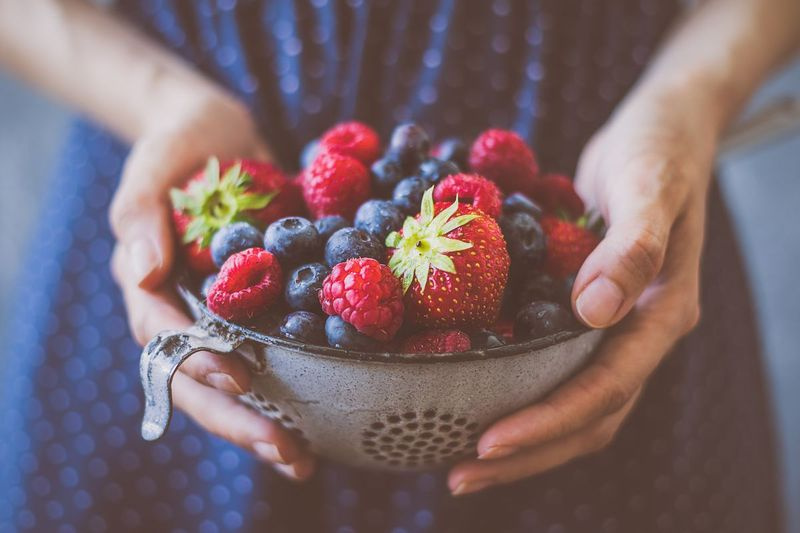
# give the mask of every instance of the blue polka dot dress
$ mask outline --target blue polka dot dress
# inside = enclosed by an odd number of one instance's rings
[[[4,335],[0,397],[0,531],[70,532],[136,531],[209,533],[227,531],[308,532],[593,532],[771,532],[780,529],[771,422],[764,391],[757,337],[734,238],[717,190],[712,191],[703,276],[704,319],[657,371],[615,442],[607,450],[528,480],[460,499],[449,497],[442,472],[411,475],[376,474],[325,463],[309,484],[290,484],[234,446],[208,434],[178,413],[165,439],[155,444],[142,442],[138,434],[142,403],[137,367],[140,350],[128,334],[124,307],[107,268],[113,243],[106,215],[128,148],[95,125],[76,120],[67,139],[15,299],[10,302],[14,315]],[[339,120],[354,118],[370,123],[384,136],[400,121],[417,120],[437,138],[456,134],[468,138],[490,126],[512,128],[533,143],[545,170],[572,172],[583,145],[633,83],[678,12],[676,2],[656,0],[511,1],[221,0],[121,0],[117,7],[121,15],[231,90],[249,106],[282,164],[292,169],[303,144]]]

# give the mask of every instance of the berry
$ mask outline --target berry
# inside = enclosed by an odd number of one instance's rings
[[[319,294],[324,280],[330,272],[331,269],[321,263],[309,263],[296,268],[291,272],[287,278],[284,293],[285,299],[290,309],[320,312]]]
[[[322,244],[316,227],[307,219],[300,217],[286,217],[271,224],[267,229],[263,239],[265,249],[275,255],[284,267],[300,264],[318,257]]]
[[[467,144],[461,138],[448,138],[439,143],[433,150],[433,155],[437,158],[443,160],[450,161],[457,165],[460,170],[467,170],[468,166],[468,161],[469,149]]]
[[[324,255],[325,261],[331,267],[353,258],[371,258],[383,262],[386,258],[386,250],[383,243],[374,236],[365,231],[350,227],[336,231],[326,243]]]
[[[410,324],[432,328],[475,328],[490,326],[497,318],[507,280],[510,262],[505,242],[499,227],[493,218],[467,204],[433,202],[433,192],[431,188],[425,193],[419,216],[407,219],[402,230],[388,235],[386,242],[391,252],[389,266],[402,283],[405,295],[406,317]]]
[[[471,333],[470,338],[473,348],[478,349],[490,349],[506,345],[506,342],[502,335],[491,330],[487,329],[479,329]]]
[[[218,274],[216,280],[210,288],[207,299],[208,309],[227,320],[239,320],[253,317],[265,311],[277,300],[282,290],[281,282],[282,276],[280,264],[274,255],[262,249],[252,248],[232,255],[223,265]]]
[[[353,325],[360,333],[381,341],[387,341],[394,337],[402,324],[404,307],[401,286],[388,267],[371,258],[356,258],[336,265],[324,281],[320,297],[321,308],[326,314],[339,316],[346,322]]]
[[[520,310],[515,318],[513,331],[515,339],[522,341],[540,338],[563,331],[574,330],[577,324],[571,312],[561,305],[553,302],[532,302]]]
[[[524,280],[521,286],[518,290],[516,299],[519,308],[523,307],[532,302],[539,301],[562,302],[563,289],[563,285],[544,272],[536,271],[531,274],[528,278]]]
[[[337,231],[350,226],[350,223],[343,217],[336,215],[323,217],[314,222],[314,226],[316,227],[322,241],[325,242]]]
[[[355,121],[338,124],[324,133],[320,139],[320,150],[326,151],[355,158],[365,165],[369,165],[380,156],[380,140],[376,132],[365,124]]]
[[[457,199],[461,202],[469,204],[494,218],[500,217],[501,211],[501,194],[495,183],[481,176],[473,174],[457,174],[446,177],[434,189],[434,200],[438,202],[451,202]]]
[[[571,307],[572,292],[576,278],[576,274],[572,274],[565,277],[562,283],[561,292],[561,298],[559,301],[565,305]]]
[[[263,238],[262,232],[250,224],[243,222],[237,222],[224,227],[215,233],[210,244],[210,252],[215,265],[219,268],[232,254],[251,248],[262,248]]]
[[[395,159],[391,157],[385,157],[374,162],[370,168],[372,187],[376,194],[382,197],[389,197],[397,184],[404,178],[405,174],[400,163]]]
[[[522,138],[513,131],[497,129],[491,129],[482,133],[474,142],[470,150],[469,161],[472,171],[482,175],[496,182],[501,189],[508,193],[521,190],[525,191],[528,184],[535,179],[538,172],[538,167],[533,153]]]
[[[527,271],[538,266],[544,259],[547,245],[543,231],[536,219],[527,213],[519,212],[500,217],[499,223],[506,241],[512,264]]]
[[[392,197],[392,202],[406,214],[412,214],[416,213],[425,191],[432,186],[426,179],[415,176],[404,179],[398,183],[393,192]]]
[[[370,337],[360,333],[350,324],[346,322],[340,317],[334,315],[327,318],[325,324],[325,332],[327,341],[330,346],[343,349],[369,352],[378,350],[381,344],[376,340]]]
[[[507,196],[503,202],[502,207],[503,214],[509,214],[519,212],[527,213],[536,219],[540,219],[542,215],[542,208],[525,195],[522,193],[516,192]]]
[[[354,226],[358,229],[365,231],[373,235],[382,242],[390,232],[397,230],[401,227],[405,217],[402,211],[390,201],[384,200],[369,200],[360,207],[356,213],[354,221]]]
[[[322,345],[326,344],[325,323],[325,319],[320,315],[307,311],[295,311],[285,316],[279,328],[280,334],[284,337],[301,342]]]
[[[462,331],[453,329],[449,330],[439,329],[431,329],[410,336],[402,343],[401,348],[404,353],[435,353],[439,354],[464,352],[471,349],[471,341],[469,336]]]
[[[525,190],[531,198],[535,199],[547,213],[556,214],[563,213],[571,217],[580,217],[585,211],[584,203],[575,190],[573,183],[567,176],[555,174],[549,174],[541,178],[530,182]]]
[[[448,176],[458,174],[459,172],[459,167],[451,161],[444,160],[433,158],[429,158],[421,164],[417,173],[418,176],[432,183],[436,183]]]
[[[209,274],[203,281],[201,285],[200,292],[201,295],[204,299],[207,298],[210,288],[216,280],[217,276],[216,274]]]
[[[388,152],[399,160],[406,175],[413,173],[423,160],[427,158],[430,148],[430,142],[427,133],[419,126],[415,124],[403,124],[396,127],[391,136]]]
[[[309,210],[315,218],[331,215],[338,215],[351,219],[357,208],[371,196],[371,189],[369,177],[366,167],[355,158],[327,152],[319,155],[312,164],[304,173],[304,199]]]
[[[320,146],[319,139],[314,139],[305,145],[301,152],[300,159],[300,168],[304,169],[310,166],[319,153],[320,151]]]
[[[585,260],[599,242],[599,237],[579,224],[546,215],[540,223],[547,239],[547,249],[543,270],[555,278],[561,279],[578,271]]]

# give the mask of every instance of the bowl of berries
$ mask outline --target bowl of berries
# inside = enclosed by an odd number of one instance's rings
[[[304,151],[303,172],[291,180],[269,163],[245,160],[219,162],[212,157],[205,168],[172,194],[176,230],[182,238],[183,267],[176,287],[197,323],[186,331],[166,331],[156,336],[142,352],[140,371],[146,401],[141,433],[147,441],[163,436],[171,414],[170,382],[182,361],[201,350],[243,358],[254,372],[253,385],[240,400],[295,433],[317,454],[352,466],[399,471],[442,467],[473,454],[480,433],[498,418],[542,398],[586,363],[602,338],[602,331],[585,328],[573,317],[569,303],[573,276],[599,240],[600,232],[565,176],[540,174],[532,151],[513,131],[486,130],[470,145],[455,139],[444,140],[431,150],[427,134],[413,123],[397,126],[384,152],[377,134],[363,123],[349,122],[333,127]]]

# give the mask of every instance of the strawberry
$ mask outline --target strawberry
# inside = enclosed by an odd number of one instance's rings
[[[306,204],[312,215],[316,218],[333,215],[340,215],[351,221],[359,206],[371,196],[370,178],[366,167],[355,158],[334,153],[324,152],[318,156],[312,164],[303,174],[303,193]]]
[[[320,151],[326,151],[352,157],[358,160],[367,167],[380,157],[380,138],[374,130],[365,124],[355,121],[338,124],[324,133],[320,139],[319,147]]]
[[[534,154],[522,138],[513,131],[497,129],[490,129],[482,133],[474,142],[470,150],[469,161],[471,170],[497,183],[502,190],[507,193],[526,190],[528,184],[536,178],[538,173],[538,167]]]
[[[390,250],[389,267],[401,281],[405,296],[406,318],[411,324],[431,328],[489,327],[496,319],[500,308],[503,291],[507,282],[510,260],[500,228],[493,218],[467,204],[441,202],[434,204],[432,188],[424,193],[420,213],[415,217],[408,217],[401,231],[391,233],[385,241]]]
[[[226,260],[212,285],[208,290],[207,303],[209,309],[216,314],[228,320],[239,320],[251,318],[264,312],[282,295],[282,269],[276,257],[265,250],[257,248],[251,248],[232,255]]]
[[[407,337],[401,346],[401,351],[405,353],[455,353],[467,351],[471,349],[471,341],[469,336],[462,331],[454,329],[445,330],[439,329],[431,329]]]
[[[571,179],[565,175],[555,174],[548,174],[541,178],[527,183],[527,188],[523,191],[543,208],[545,212],[553,214],[562,213],[572,217],[579,217],[584,214],[585,208],[584,203],[575,190]]]
[[[583,218],[574,223],[570,221],[551,216],[544,216],[541,221],[541,226],[547,238],[547,247],[544,268],[545,272],[556,278],[562,279],[578,272],[583,263],[599,242],[599,236],[584,227],[585,222]]]
[[[232,222],[245,221],[262,228],[277,219],[300,212],[303,208],[297,194],[286,191],[287,179],[277,168],[268,163],[250,160],[225,161],[221,164],[212,156],[203,170],[194,175],[182,189],[172,189],[171,194],[174,226],[184,245],[184,254],[190,268],[200,273],[208,273],[215,270],[209,248],[210,241],[216,231]]]
[[[438,202],[447,202],[455,200],[470,204],[474,207],[495,218],[500,216],[502,208],[502,196],[496,184],[485,178],[476,174],[457,174],[448,176],[436,185],[434,192],[434,200]]]

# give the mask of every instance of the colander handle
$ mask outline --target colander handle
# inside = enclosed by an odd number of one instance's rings
[[[140,377],[144,390],[145,404],[141,432],[143,439],[150,441],[156,440],[163,436],[171,418],[173,408],[172,401],[171,383],[178,368],[189,356],[200,351],[205,351],[221,354],[231,353],[241,346],[245,339],[231,335],[216,335],[210,334],[197,324],[184,331],[164,331],[155,336],[145,347],[140,357]]]

